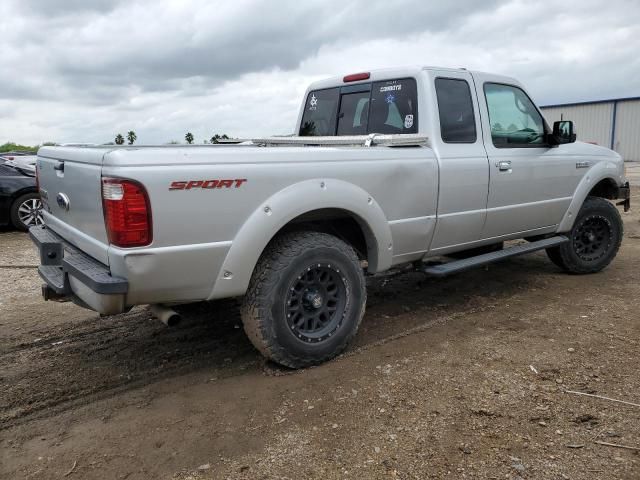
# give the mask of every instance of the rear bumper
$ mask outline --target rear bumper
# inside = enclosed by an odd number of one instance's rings
[[[43,288],[43,295],[45,299],[70,300],[82,306],[96,311],[103,314],[116,314],[126,311],[125,301],[129,286],[127,280],[119,277],[112,276],[108,267],[77,249],[45,226],[37,226],[30,229],[30,236],[39,251],[41,264],[38,268],[38,272],[46,284]]]
[[[622,187],[618,187],[618,193],[617,198],[623,200],[615,204],[619,206],[623,206],[624,212],[629,211],[630,207],[630,199],[631,195],[630,190],[630,185],[627,181]]]

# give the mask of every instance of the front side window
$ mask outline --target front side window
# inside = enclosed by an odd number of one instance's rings
[[[299,134],[303,136],[334,135],[363,135],[372,133],[389,134],[416,133],[418,128],[417,95],[416,79],[408,78],[354,85],[310,92],[307,97]]]
[[[442,140],[447,143],[475,143],[477,138],[476,133],[476,126],[470,89],[468,84],[465,80],[448,78],[436,78],[435,83],[436,93],[438,104],[441,133]]]
[[[545,144],[545,133],[543,120],[539,112],[524,91],[517,87],[509,85],[486,83],[484,89],[489,115],[492,139],[495,146],[499,148],[506,148],[535,146]]]

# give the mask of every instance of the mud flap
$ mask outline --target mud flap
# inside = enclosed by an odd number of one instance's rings
[[[618,194],[617,198],[623,200],[615,204],[618,206],[623,206],[624,213],[630,211],[630,198],[631,196],[630,191],[630,187],[629,182],[626,182],[624,186],[618,188]]]

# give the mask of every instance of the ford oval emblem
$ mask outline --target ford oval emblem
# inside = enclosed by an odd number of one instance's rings
[[[56,199],[58,206],[66,211],[70,210],[69,209],[70,203],[69,199],[67,195],[63,193],[58,193],[56,197]]]

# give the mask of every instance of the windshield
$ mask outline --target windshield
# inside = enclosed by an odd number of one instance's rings
[[[399,134],[416,133],[418,128],[417,101],[417,89],[415,79],[407,78],[351,85],[322,90],[310,91],[307,97],[299,134],[305,136],[363,135],[372,133],[389,134]]]

